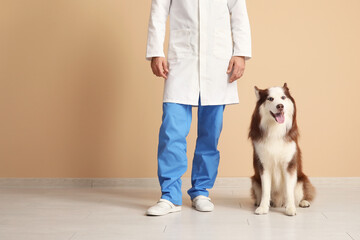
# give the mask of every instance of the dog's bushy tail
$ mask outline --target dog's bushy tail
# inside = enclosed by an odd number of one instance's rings
[[[303,181],[303,186],[304,200],[306,200],[310,202],[314,200],[316,195],[316,190],[314,186],[312,185],[310,181],[306,175],[303,175],[301,179],[302,183]]]

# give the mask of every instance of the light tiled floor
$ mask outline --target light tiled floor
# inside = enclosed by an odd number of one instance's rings
[[[284,239],[288,240],[297,239],[308,240],[331,239],[360,240],[360,188],[358,180],[354,182],[347,180],[342,183],[336,182],[319,181],[314,183],[317,188],[317,198],[310,208],[304,209],[299,208],[296,217],[285,216],[283,208],[271,208],[269,214],[260,216],[252,214],[255,208],[249,196],[249,184],[235,187],[224,187],[216,186],[211,191],[211,197],[215,205],[215,212],[207,213],[197,212],[192,208],[184,187],[184,205],[181,213],[175,213],[160,217],[148,217],[144,215],[146,209],[157,201],[159,197],[159,188],[146,187],[74,188],[0,188],[0,240],[95,240],[122,239],[126,240],[137,239],[217,239],[221,240],[234,239]]]

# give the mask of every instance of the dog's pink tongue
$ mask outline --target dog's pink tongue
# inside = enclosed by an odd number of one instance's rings
[[[279,123],[284,123],[285,119],[284,115],[280,113],[281,114],[276,114],[275,117],[276,117],[276,121]]]

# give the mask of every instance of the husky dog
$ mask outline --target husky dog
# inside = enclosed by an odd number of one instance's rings
[[[296,215],[296,206],[305,207],[309,207],[311,202],[315,196],[315,189],[307,177],[302,170],[301,152],[298,143],[298,136],[299,136],[296,118],[296,107],[294,99],[290,94],[289,89],[286,83],[281,87],[274,87],[262,90],[255,87],[255,92],[257,99],[257,103],[254,111],[252,117],[249,134],[253,147],[253,165],[255,173],[251,178],[252,184],[251,192],[252,196],[255,200],[256,209],[254,214],[267,214],[269,210],[269,206],[276,207],[280,207],[285,206],[285,213],[290,216]]]

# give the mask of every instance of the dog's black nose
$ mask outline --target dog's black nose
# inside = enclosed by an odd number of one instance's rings
[[[283,110],[284,106],[283,104],[279,104],[275,107],[279,110]]]

